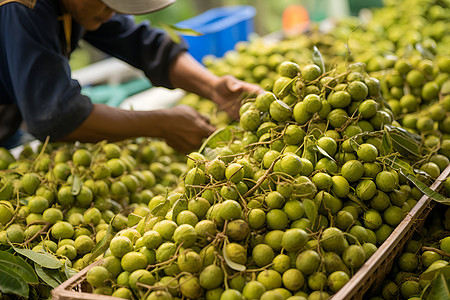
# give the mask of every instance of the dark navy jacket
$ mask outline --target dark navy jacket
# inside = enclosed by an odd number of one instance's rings
[[[145,23],[136,25],[132,17],[124,15],[116,15],[95,31],[86,31],[74,21],[69,21],[71,29],[70,43],[66,41],[67,29],[65,33],[59,0],[21,0],[11,1],[0,0],[0,105],[11,104],[17,106],[29,132],[42,141],[48,136],[53,141],[63,138],[79,126],[88,116],[92,109],[92,103],[88,98],[80,94],[80,87],[77,81],[72,79],[68,60],[71,50],[75,49],[81,38],[110,55],[118,58],[144,71],[153,85],[172,88],[168,76],[170,62],[181,52],[186,50],[186,44],[174,44],[163,31],[151,27]]]

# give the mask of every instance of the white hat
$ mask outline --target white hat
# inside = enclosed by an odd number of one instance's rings
[[[162,9],[174,3],[177,0],[101,0],[104,4],[113,10],[119,13],[136,15],[149,13],[155,11]]]

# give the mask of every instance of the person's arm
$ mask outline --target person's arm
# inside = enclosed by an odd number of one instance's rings
[[[236,119],[239,117],[239,110],[242,98],[251,95],[256,95],[264,90],[257,85],[248,83],[241,81],[230,75],[219,77],[215,75],[198,62],[187,52],[179,54],[170,67],[169,76],[170,80],[174,87],[178,87],[201,96],[212,100],[216,103],[232,117]]]
[[[231,116],[237,119],[240,102],[243,97],[261,92],[262,88],[254,84],[246,83],[230,76],[217,77],[188,54],[186,45],[182,42],[178,44],[171,41],[167,34],[160,29],[153,28],[147,24],[143,23],[136,25],[132,19],[123,15],[116,15],[96,31],[86,33],[84,38],[90,43],[109,54],[125,61],[138,68],[142,69],[153,85],[171,88],[178,87],[214,101]]]
[[[162,138],[171,146],[175,149],[181,152],[186,153],[193,150],[201,144],[202,140],[213,132],[216,129],[204,119],[193,109],[187,106],[178,106],[169,109],[150,111],[131,111],[115,108],[100,104],[94,104],[94,108],[89,116],[80,126],[61,140],[71,142],[75,141],[92,142],[96,142],[105,139],[109,141],[116,141],[134,137],[149,137]]]

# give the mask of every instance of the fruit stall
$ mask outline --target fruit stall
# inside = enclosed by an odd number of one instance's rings
[[[259,13],[257,6],[246,5],[214,8],[177,24],[180,36],[188,41],[192,55],[212,72],[220,76],[230,74],[241,80],[260,85],[265,92],[242,99],[238,121],[234,121],[212,101],[183,91],[152,87],[141,72],[114,59],[108,58],[72,73],[93,101],[127,109],[143,110],[164,108],[182,104],[191,106],[207,117],[217,130],[203,141],[199,148],[188,154],[178,153],[162,140],[142,137],[115,142],[85,143],[54,143],[34,141],[13,149],[0,148],[0,299],[99,299],[192,299],[335,300],[352,299],[450,300],[450,43],[449,2],[445,0],[385,0],[360,8],[358,1],[335,1],[347,10],[346,15],[319,17],[309,5],[291,7],[284,14],[285,28],[263,35],[255,34],[254,19]],[[198,36],[184,35],[183,27],[203,33]],[[164,100],[156,103],[145,101],[152,97]]]

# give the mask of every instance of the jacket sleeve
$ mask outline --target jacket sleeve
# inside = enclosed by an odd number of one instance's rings
[[[9,102],[17,104],[29,132],[42,141],[49,135],[51,141],[56,141],[66,136],[80,125],[88,116],[92,109],[92,102],[80,93],[81,89],[77,81],[71,79],[71,73],[67,58],[60,54],[61,50],[59,45],[57,15],[54,7],[50,5],[51,1],[38,1],[35,9],[30,9],[20,4],[13,2],[0,6],[0,81],[5,89]]]
[[[182,42],[178,44],[173,42],[165,32],[159,29],[153,28],[147,23],[135,24],[132,16],[121,15],[117,14],[111,19],[95,31],[87,32],[84,39],[96,47],[108,54],[122,60],[139,69],[143,70],[154,86],[163,86],[168,88],[172,88],[169,78],[169,66],[176,56],[187,49],[186,44]]]

